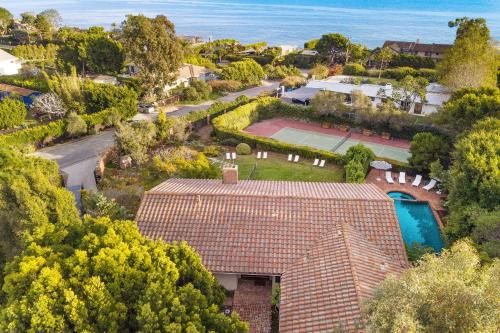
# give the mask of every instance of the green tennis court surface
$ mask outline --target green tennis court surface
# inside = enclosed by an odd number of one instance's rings
[[[271,136],[274,139],[293,144],[302,145],[324,150],[335,152],[341,154],[345,154],[350,147],[360,143],[369,148],[372,149],[376,156],[383,157],[407,163],[410,156],[409,152],[407,149],[369,142],[363,140],[348,138],[346,141],[345,138],[340,136],[324,134],[310,131],[286,127]]]

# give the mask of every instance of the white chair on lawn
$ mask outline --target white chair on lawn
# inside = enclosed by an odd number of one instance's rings
[[[299,162],[300,155],[299,157],[299,155],[295,155],[294,161],[295,163]]]
[[[429,183],[425,186],[423,188],[424,190],[429,191],[435,187],[437,183],[438,182],[434,179],[431,179]]]
[[[235,152],[232,152],[231,158],[234,160],[236,160],[237,155],[236,154]]]
[[[262,152],[259,151],[257,154],[257,159],[261,159],[262,156]]]
[[[422,176],[421,175],[417,175],[415,178],[414,182],[413,180],[412,186],[418,187],[418,185],[419,187],[422,180]]]
[[[289,154],[288,156],[288,160],[290,163],[293,159],[293,154]]]
[[[385,174],[386,179],[387,183],[392,184],[394,184],[394,180],[393,180],[391,171],[386,171]]]
[[[263,152],[263,159],[267,159],[268,157],[268,153],[267,152]]]
[[[326,160],[321,160],[320,165],[319,163],[319,167],[323,168],[324,166],[325,168]]]
[[[318,166],[319,164],[319,159],[315,159],[313,165],[314,166]]]
[[[406,182],[406,173],[404,172],[400,172],[399,177],[399,183],[401,184],[405,184]]]
[[[226,154],[226,160],[231,160],[231,155],[228,151]]]

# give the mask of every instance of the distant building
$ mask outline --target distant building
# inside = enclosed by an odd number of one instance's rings
[[[283,99],[287,101],[298,101],[306,104],[315,95],[320,91],[330,91],[345,94],[347,98],[347,104],[350,104],[353,91],[360,91],[365,95],[371,98],[374,107],[383,102],[384,98],[388,97],[392,97],[394,91],[391,84],[384,85],[372,84],[362,84],[346,83],[339,81],[338,77],[334,76],[325,80],[310,80],[306,86],[284,94]],[[432,83],[427,86],[426,100],[423,104],[418,96],[415,101],[415,105],[411,106],[409,113],[420,115],[428,115],[437,112],[438,108],[450,99],[451,93],[443,86],[436,83]],[[341,76],[344,80],[350,78],[346,76]],[[402,105],[400,100],[398,106]]]
[[[372,184],[361,184],[267,181],[238,181],[238,168],[230,166],[223,169],[223,180],[170,179],[145,193],[136,217],[140,232],[147,238],[169,242],[185,241],[198,252],[204,264],[227,290],[234,291],[234,296],[228,305],[240,314],[242,319],[250,322],[250,332],[270,331],[271,317],[271,287],[279,283],[281,287],[279,332],[283,333],[292,332],[332,332],[340,326],[350,331],[361,321],[362,302],[373,295],[374,290],[387,274],[400,272],[409,266],[393,202],[386,194]],[[265,320],[269,326],[262,330]],[[261,296],[261,304],[254,303]]]
[[[453,46],[449,44],[429,44],[421,43],[418,39],[416,42],[394,41],[385,41],[383,45],[384,48],[387,47],[391,49],[395,52],[399,54],[406,54],[424,57],[433,59],[435,61],[441,60],[444,56],[447,50]]]
[[[281,56],[285,56],[286,55],[294,52],[298,50],[299,49],[295,46],[291,45],[280,45],[277,47],[281,48]]]
[[[315,50],[305,49],[301,51],[301,54],[307,56],[316,56],[318,55],[318,51]]]
[[[5,51],[0,49],[0,75],[13,75],[18,74],[18,73],[21,68],[22,67],[21,60],[16,57]]]
[[[28,89],[7,84],[0,83],[0,100],[5,99],[3,98],[9,97],[20,98],[24,102],[26,106],[30,106],[33,102],[33,98],[40,95],[40,92]]]
[[[199,36],[181,35],[183,36],[179,36],[179,38],[189,44],[193,45],[205,43],[203,37]]]
[[[171,84],[165,87],[165,91],[168,91],[172,89],[181,85],[189,86],[191,80],[196,79],[202,81],[206,81],[212,78],[213,72],[206,67],[189,64],[185,64],[180,67],[177,73],[177,77],[175,81]]]

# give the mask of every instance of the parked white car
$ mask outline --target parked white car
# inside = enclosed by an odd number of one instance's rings
[[[155,111],[155,106],[152,104],[144,104],[140,103],[138,106],[138,111],[141,113],[151,114],[152,113]]]

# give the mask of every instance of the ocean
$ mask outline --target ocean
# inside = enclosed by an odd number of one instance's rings
[[[450,43],[454,41],[455,30],[448,28],[447,22],[458,17],[482,17],[486,19],[493,36],[500,40],[500,0],[413,0],[409,1],[397,0],[310,0],[158,0],[28,0],[14,1],[0,1],[0,6],[7,8],[15,15],[28,11],[38,12],[48,8],[55,8],[60,12],[66,25],[84,27],[99,25],[109,28],[111,24],[122,22],[127,14],[166,15],[175,25],[178,34],[202,36],[206,39],[233,38],[245,43],[265,41],[273,45],[289,44],[301,47],[305,41],[320,37],[323,33],[338,32],[346,35],[356,42],[371,47],[380,46],[384,40],[418,40],[428,43]]]

